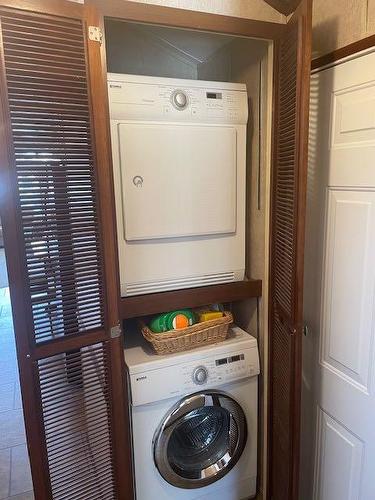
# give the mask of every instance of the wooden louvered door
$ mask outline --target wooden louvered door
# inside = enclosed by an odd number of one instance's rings
[[[0,0],[0,84],[1,100],[0,119],[1,215],[4,231],[26,430],[36,499],[103,500],[132,498],[127,418],[123,369],[123,355],[118,316],[118,279],[110,156],[109,129],[107,119],[103,48],[99,41],[88,40],[88,26],[98,26],[102,21],[94,10],[82,5],[62,0]]]
[[[270,381],[269,392],[269,498],[276,500],[297,500],[298,496],[300,411],[301,381],[302,299],[306,183],[307,179],[307,157],[309,89],[311,50],[311,0],[303,0],[288,25],[286,32],[275,45],[274,127],[271,214],[271,230],[269,346]]]

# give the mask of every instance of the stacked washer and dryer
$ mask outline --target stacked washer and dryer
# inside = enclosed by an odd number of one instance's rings
[[[115,189],[121,294],[127,296],[243,280],[245,267],[246,135],[248,108],[246,86],[241,84],[180,80],[129,75],[110,74],[108,82]],[[255,496],[257,469],[257,415],[259,360],[256,339],[234,326],[224,342],[173,355],[157,356],[139,333],[126,331],[125,360],[129,376],[135,491],[137,500],[240,500]]]

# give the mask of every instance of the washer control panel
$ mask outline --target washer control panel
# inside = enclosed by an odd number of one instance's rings
[[[193,385],[219,384],[239,378],[254,375],[256,371],[257,367],[249,363],[249,359],[246,355],[246,351],[227,356],[206,360],[202,364],[191,363],[181,366],[181,372],[183,376],[183,383],[185,388],[189,388]]]
[[[229,378],[231,380],[237,376],[251,375],[252,370],[245,360],[245,353],[241,353],[230,356],[213,360],[208,363],[209,368],[206,366],[201,365],[194,368],[192,374],[193,382],[198,385],[203,385],[207,383],[209,378],[211,382],[222,382]],[[184,384],[187,384],[186,380]]]
[[[259,374],[259,359],[257,347],[245,348],[238,346],[238,350],[233,350],[227,353],[223,352],[220,354],[207,357],[196,356],[187,361],[178,361],[178,357],[175,358],[178,363],[132,374],[130,382],[131,388],[132,402],[135,406],[193,393],[208,388],[218,388],[222,385],[249,377],[253,377]]]

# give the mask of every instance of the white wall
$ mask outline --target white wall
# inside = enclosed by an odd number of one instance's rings
[[[349,44],[371,35],[375,33],[375,0],[313,0],[313,53],[315,57],[322,55]]]
[[[140,3],[152,4],[170,7],[207,12],[224,15],[248,18],[273,22],[284,22],[285,17],[267,4],[262,0],[130,0]],[[111,0],[89,0],[100,6],[104,13]]]
[[[161,39],[148,33],[148,30],[130,23],[125,23],[110,20],[106,22],[106,38],[107,64],[108,72],[158,76],[176,78],[197,79],[197,62],[170,46]]]
[[[262,0],[132,0],[141,3],[147,3],[179,8],[213,13],[232,16],[262,20],[277,22],[283,22],[284,17]]]

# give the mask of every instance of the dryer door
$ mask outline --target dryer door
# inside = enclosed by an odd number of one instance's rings
[[[120,151],[120,162],[123,197],[123,216],[125,232],[124,237],[129,242],[170,238],[193,237],[202,237],[219,234],[232,234],[236,232],[237,198],[237,129],[232,126],[201,125],[185,123],[181,124],[151,123],[120,123],[118,127]]]
[[[159,471],[165,480],[174,486],[182,488],[199,488],[217,481],[229,472],[240,458],[247,440],[247,427],[244,413],[240,405],[226,394],[215,391],[209,391],[195,394],[183,399],[174,406],[159,426],[154,438],[154,460]]]

